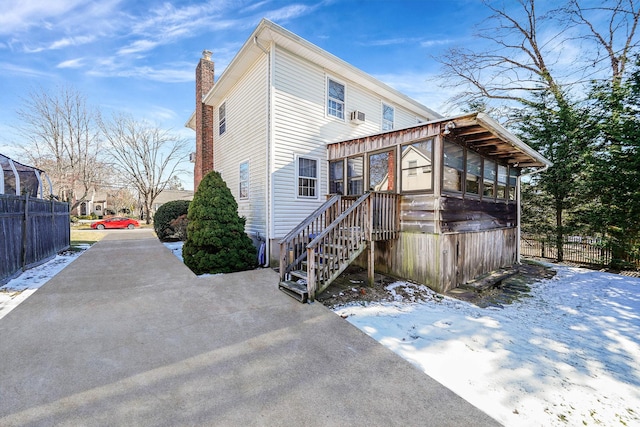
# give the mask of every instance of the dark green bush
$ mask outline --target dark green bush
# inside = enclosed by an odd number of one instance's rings
[[[160,206],[154,216],[153,220],[155,233],[161,241],[169,241],[184,240],[183,236],[180,235],[182,230],[177,230],[172,223],[174,221],[182,216],[187,214],[190,202],[187,200],[174,200],[166,203]]]
[[[256,266],[256,250],[244,229],[245,225],[245,219],[238,216],[238,209],[236,201],[218,172],[213,171],[206,175],[200,183],[188,211],[188,228],[187,239],[183,247],[183,254],[184,262],[195,274],[214,273],[226,273],[250,269]]]

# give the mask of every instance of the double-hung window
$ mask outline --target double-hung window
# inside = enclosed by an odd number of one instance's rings
[[[219,106],[218,116],[219,134],[219,135],[223,135],[226,131],[226,101]]]
[[[383,103],[382,106],[382,130],[385,131],[392,130],[394,127],[394,107]]]
[[[336,117],[340,119],[344,119],[345,109],[345,86],[342,84],[329,78],[328,77],[327,100],[327,113],[328,115]]]
[[[241,163],[239,167],[239,199],[249,199],[249,161],[244,161],[246,162]]]
[[[315,159],[306,158],[302,157],[298,157],[298,197],[307,198],[317,198],[318,190],[317,192],[318,174],[318,161]]]

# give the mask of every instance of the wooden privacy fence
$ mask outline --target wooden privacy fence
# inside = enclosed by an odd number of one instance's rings
[[[26,195],[19,196],[0,194],[0,283],[5,283],[19,271],[33,267],[56,255],[59,251],[68,248],[70,244],[70,236],[69,207],[68,203],[38,199]]]
[[[611,264],[612,258],[612,252],[611,248],[603,244],[600,238],[577,236],[566,236],[563,245],[563,261],[602,266],[607,266]],[[521,256],[537,257],[557,260],[557,249],[554,237],[523,235],[521,239]],[[627,253],[624,261],[640,270],[640,256],[637,254]]]

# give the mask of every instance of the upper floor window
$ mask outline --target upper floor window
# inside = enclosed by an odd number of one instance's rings
[[[244,161],[246,162],[241,163],[239,167],[239,199],[249,199],[249,161]]]
[[[219,128],[219,135],[225,134],[226,130],[226,101],[219,106],[218,116]]]
[[[382,106],[382,131],[392,130],[394,127],[394,107],[383,103]]]
[[[300,157],[298,159],[298,196],[306,198],[317,198],[318,166],[317,168],[318,161],[315,159]]]
[[[345,103],[345,86],[329,78],[328,80],[327,101],[327,114],[336,117],[340,119],[344,119]]]

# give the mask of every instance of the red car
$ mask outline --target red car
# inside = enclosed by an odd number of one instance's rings
[[[122,217],[115,217],[95,222],[91,224],[91,228],[100,230],[107,229],[123,228],[132,229],[139,227],[139,222],[133,219]]]

